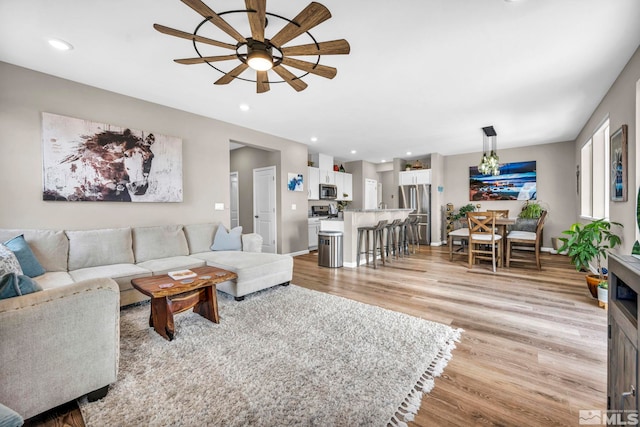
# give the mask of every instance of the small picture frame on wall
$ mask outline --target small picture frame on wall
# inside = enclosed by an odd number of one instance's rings
[[[628,127],[625,123],[615,132],[611,135],[610,140],[610,199],[614,202],[627,202],[628,185],[627,181],[628,171],[627,161],[628,151]]]
[[[300,192],[303,191],[303,175],[298,173],[288,173],[288,182],[287,186],[289,191],[296,191]]]

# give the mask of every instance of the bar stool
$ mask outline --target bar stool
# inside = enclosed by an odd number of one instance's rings
[[[411,233],[411,218],[407,217],[404,221],[401,222],[399,226],[400,230],[399,239],[399,251],[400,255],[405,256],[409,256],[409,233]]]
[[[382,220],[373,226],[368,226],[358,227],[357,260],[357,265],[360,266],[361,245],[362,239],[366,238],[365,256],[366,254],[366,264],[369,264],[369,253],[371,253],[373,257],[373,264],[374,268],[377,268],[377,252],[379,249],[383,265],[385,264],[385,258],[384,253],[385,249],[384,242],[384,230],[388,222],[387,220]],[[370,250],[370,242],[372,238],[372,247]],[[380,244],[378,249],[378,240]]]
[[[398,258],[399,246],[399,232],[398,228],[403,220],[395,219],[390,223],[386,225],[387,235],[386,246],[385,246],[387,258],[390,261],[393,256],[397,256],[395,257]]]
[[[415,216],[417,217],[412,218],[409,224],[410,234],[410,238],[409,242],[411,245],[414,255],[416,252],[416,245],[419,252],[419,217]]]

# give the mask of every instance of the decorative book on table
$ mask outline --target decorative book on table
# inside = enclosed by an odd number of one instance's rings
[[[197,276],[197,273],[187,269],[188,270],[184,270],[172,271],[167,273],[172,279],[177,280],[192,278]]]

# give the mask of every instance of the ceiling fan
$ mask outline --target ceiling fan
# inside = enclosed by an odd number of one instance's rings
[[[256,82],[258,94],[270,91],[269,69],[275,72],[283,80],[270,82],[275,83],[286,82],[297,91],[303,91],[308,85],[301,79],[309,73],[331,79],[337,74],[336,68],[319,64],[321,55],[332,55],[349,54],[351,45],[344,39],[322,42],[318,42],[308,31],[331,17],[330,11],[320,3],[312,2],[292,20],[266,11],[266,0],[245,0],[246,10],[239,10],[217,13],[200,0],[180,0],[204,18],[192,33],[185,32],[158,24],[154,24],[154,28],[161,33],[192,41],[198,57],[173,60],[178,63],[188,65],[205,63],[225,74],[213,84],[222,85],[227,84],[235,79]],[[222,18],[222,14],[247,13],[251,36],[245,37]],[[236,44],[227,43],[198,35],[198,31],[207,21],[234,39]],[[270,40],[264,36],[269,20],[274,18],[283,20],[287,23]],[[199,52],[198,43],[233,51],[234,53],[224,55],[204,56]],[[239,60],[240,64],[231,70],[226,72],[216,67],[215,62]],[[285,47],[287,43],[305,33],[311,38],[312,43]],[[249,67],[257,72],[254,80],[240,77]],[[292,58],[296,56],[317,56],[315,63]],[[297,76],[284,66],[302,70],[304,74]]]

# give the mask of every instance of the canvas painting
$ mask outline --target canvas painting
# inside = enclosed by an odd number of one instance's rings
[[[288,173],[288,190],[291,191],[303,191],[303,174]]]
[[[526,162],[519,162],[502,164],[499,166],[500,174],[495,176],[493,175],[484,175],[479,172],[477,167],[473,166],[469,168],[470,182],[470,190],[469,201],[512,200],[537,200],[537,195],[536,184],[537,180],[536,171],[536,161],[528,161]]]
[[[182,139],[153,132],[136,130],[43,112],[43,200],[80,201],[155,202],[183,202],[182,174]]]
[[[610,171],[611,175],[610,180],[610,195],[611,201],[618,202],[627,202],[627,135],[628,129],[627,125],[621,125],[623,126],[610,136],[610,154],[611,166]]]

